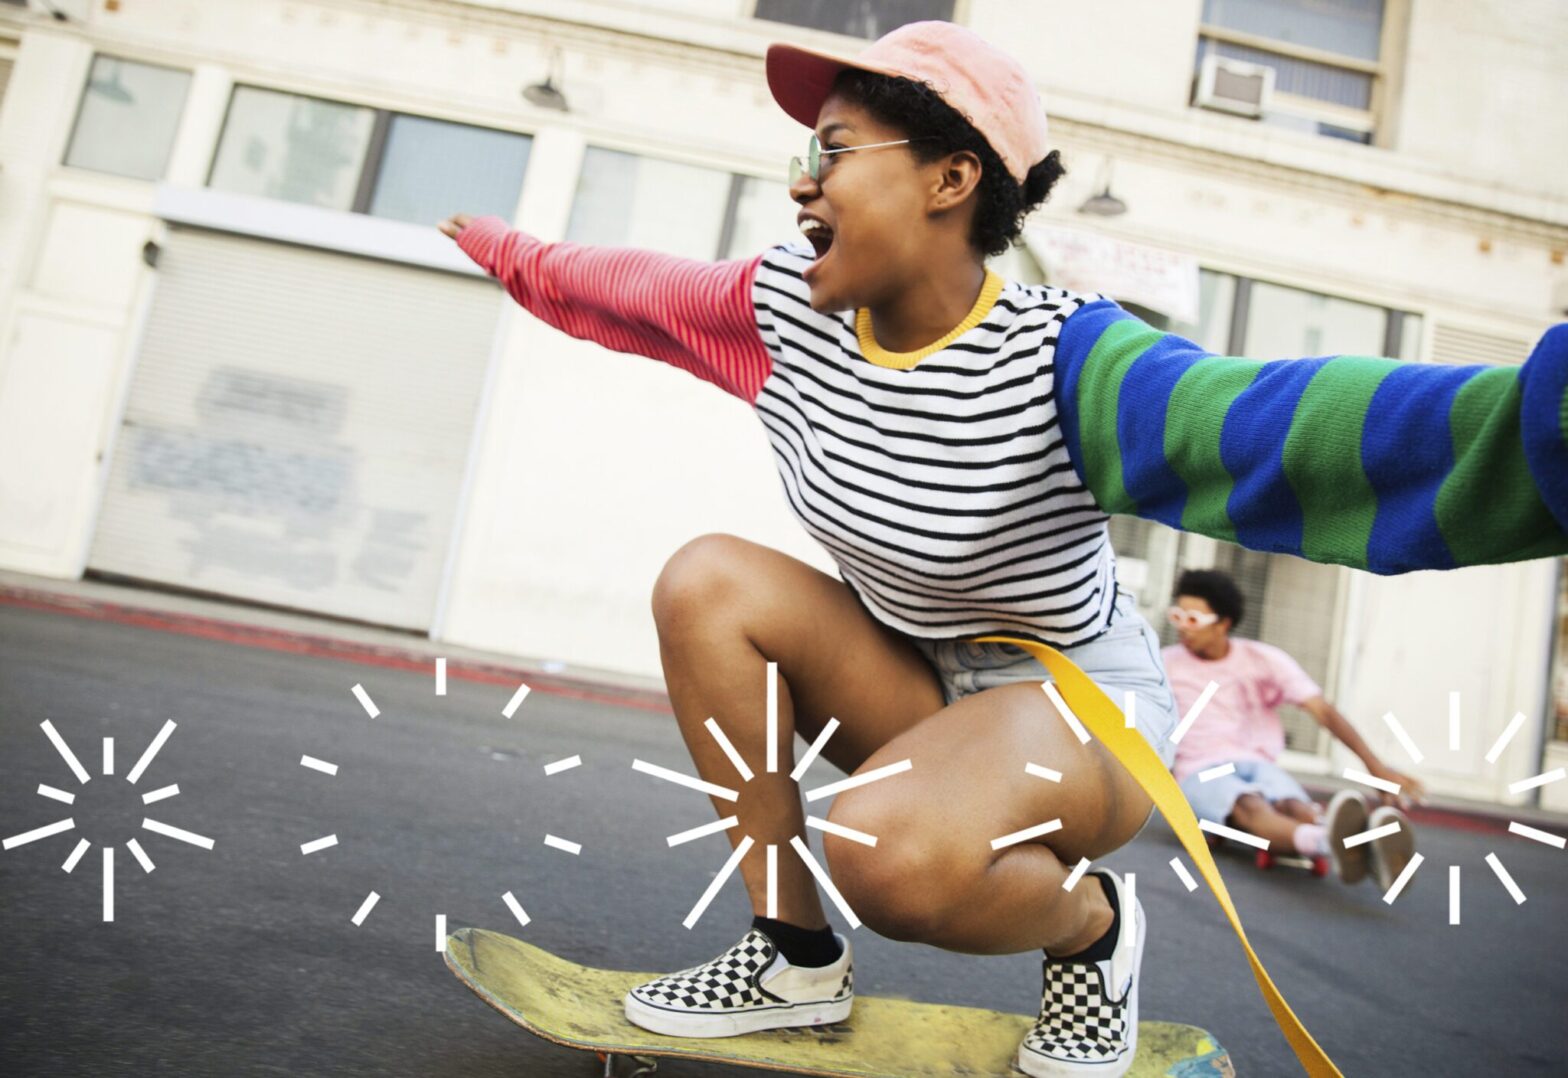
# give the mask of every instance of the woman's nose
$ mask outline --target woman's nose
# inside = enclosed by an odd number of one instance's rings
[[[812,179],[808,172],[802,170],[800,175],[789,185],[789,194],[792,199],[802,205],[819,195],[821,189],[818,181]]]

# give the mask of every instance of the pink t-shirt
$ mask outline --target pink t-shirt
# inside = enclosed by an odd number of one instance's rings
[[[1321,693],[1321,689],[1293,658],[1277,647],[1254,640],[1232,637],[1226,657],[1211,661],[1200,658],[1179,643],[1163,649],[1162,655],[1182,717],[1212,680],[1220,686],[1178,745],[1173,771],[1178,780],[1207,767],[1229,761],[1252,760],[1275,760],[1284,749],[1284,730],[1275,709],[1283,702],[1297,705]]]

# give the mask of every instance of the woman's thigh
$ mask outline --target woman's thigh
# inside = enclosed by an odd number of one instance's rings
[[[712,533],[690,541],[670,558],[655,587],[653,605],[668,677],[672,661],[701,664],[707,656],[726,655],[737,640],[750,643],[765,661],[776,662],[793,709],[795,729],[810,740],[834,717],[840,724],[821,755],[846,772],[857,770],[874,752],[943,707],[943,695],[935,671],[908,638],[876,621],[843,582],[780,551],[733,536]],[[761,699],[766,687],[759,679],[756,696]]]
[[[832,820],[878,836],[877,855],[921,873],[944,873],[955,882],[977,879],[1006,850],[993,850],[991,841],[1057,819],[1061,828],[1033,840],[1050,848],[1064,863],[1099,858],[1132,840],[1147,818],[1153,805],[1138,784],[1097,739],[1081,744],[1036,682],[1021,682],[966,695],[878,749],[863,765],[865,771],[909,759],[910,771],[842,793],[833,807]],[[1026,772],[1029,763],[1061,773],[1058,782]],[[829,852],[854,853],[830,838]]]

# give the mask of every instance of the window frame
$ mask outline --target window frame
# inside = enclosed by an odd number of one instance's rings
[[[797,32],[822,35],[848,42],[859,42],[862,46],[872,39],[814,27],[759,17],[756,13],[760,0],[744,0],[743,18],[749,22],[762,23],[778,27],[788,27]],[[947,21],[962,25],[969,24],[969,10],[972,0],[952,0],[953,12]]]
[[[758,181],[785,183],[780,177],[753,166],[742,166],[731,162],[715,161],[697,154],[670,153],[668,149],[637,139],[606,137],[596,137],[584,141],[584,151],[573,179],[573,197],[567,208],[567,223],[575,206],[575,190],[581,179],[581,168],[589,150],[598,149],[649,159],[710,170],[728,177],[719,229],[711,258],[712,262],[751,258],[763,252],[759,250],[731,252],[740,217],[740,208],[746,183],[753,180]],[[791,237],[781,237],[777,242],[785,242]]]
[[[351,203],[347,208],[330,212],[351,213],[378,220],[397,220],[372,214],[368,211],[373,202],[385,157],[393,120],[402,116],[522,137],[532,141],[538,138],[537,130],[498,127],[435,114],[388,109],[374,104],[257,82],[243,82],[236,80],[230,87],[221,123],[214,141],[202,184],[203,189],[214,190],[212,183],[220,152],[230,128],[235,99],[240,89],[250,89],[319,101],[329,104],[369,110],[372,114],[372,123]],[[527,183],[525,168],[522,184]]]
[[[1322,49],[1282,41],[1202,21],[1201,9],[1196,37],[1201,45],[1205,39],[1268,52],[1292,59],[1315,63],[1371,76],[1370,100],[1366,110],[1352,109],[1300,95],[1275,90],[1273,100],[1284,107],[1280,111],[1293,116],[1352,130],[1370,132],[1369,146],[1387,149],[1394,144],[1394,110],[1391,104],[1401,82],[1403,46],[1408,24],[1408,0],[1385,0],[1377,60],[1367,60]],[[1321,139],[1334,137],[1317,132],[1312,137]],[[1360,143],[1339,139],[1353,145]]]
[[[117,179],[141,183],[162,183],[166,178],[190,101],[190,91],[195,82],[194,68],[95,49],[89,59],[77,98],[72,120],[63,145],[59,151],[59,166],[99,176],[111,176]],[[100,59],[108,59],[124,63],[182,73],[187,77],[187,84],[159,176],[149,179],[73,163],[69,159],[85,111],[94,68]],[[8,58],[14,61],[19,53],[19,44],[9,52]]]
[[[0,35],[0,62],[11,64],[11,69],[4,78],[0,78],[0,105],[3,105],[10,77],[14,74],[14,66],[20,51],[20,42],[18,38]]]

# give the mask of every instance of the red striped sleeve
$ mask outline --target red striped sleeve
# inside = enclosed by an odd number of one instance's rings
[[[751,288],[761,258],[715,262],[684,259],[649,251],[544,242],[511,228],[498,216],[476,218],[458,235],[458,245],[485,271],[498,278],[518,303],[545,322],[575,337],[591,340],[613,350],[648,356],[681,368],[753,404],[771,370],[771,358],[757,330]]]

